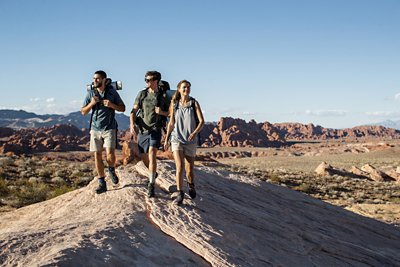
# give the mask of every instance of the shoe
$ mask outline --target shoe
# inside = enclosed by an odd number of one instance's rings
[[[189,191],[189,195],[193,200],[196,196],[196,189],[195,191],[194,183],[189,183],[188,181],[187,185],[188,183]]]
[[[106,192],[107,190],[106,182],[105,181],[104,177],[102,177],[98,179],[99,185],[97,189],[95,190],[96,194],[100,194]]]
[[[150,183],[149,181],[148,186],[148,197],[151,198],[155,196],[154,189],[155,189],[154,184],[155,183]]]
[[[119,180],[119,179],[116,174],[115,171],[115,167],[110,167],[109,166],[108,171],[110,175],[111,180],[113,184],[118,184]]]
[[[184,196],[184,192],[181,190],[179,190],[178,193],[179,193],[175,200],[177,204],[177,205],[181,205],[183,202]]]

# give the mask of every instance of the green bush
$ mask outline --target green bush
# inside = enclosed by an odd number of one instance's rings
[[[299,185],[300,186],[293,187],[294,190],[303,192],[309,194],[313,192],[313,188],[312,186],[308,184],[303,183]]]
[[[8,189],[6,181],[4,179],[0,179],[0,197],[4,197],[8,195],[10,190]]]
[[[391,199],[390,197],[390,202],[396,203],[399,204],[400,202],[400,197],[392,197]]]
[[[270,174],[269,176],[269,180],[272,182],[277,184],[281,182],[281,178],[277,175],[275,174]]]
[[[34,185],[22,186],[19,188],[15,190],[14,194],[18,201],[13,205],[17,208],[21,207],[39,202],[46,200],[49,192],[51,189],[47,184],[43,183],[37,183]]]
[[[48,197],[47,199],[55,198],[56,197],[63,194],[71,191],[75,189],[75,188],[67,186],[68,185],[64,185],[54,188],[53,189],[50,193],[49,191]]]

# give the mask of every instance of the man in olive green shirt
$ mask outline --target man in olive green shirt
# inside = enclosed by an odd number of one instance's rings
[[[161,145],[161,131],[163,126],[163,122],[168,115],[168,106],[165,92],[163,92],[159,86],[159,83],[161,79],[161,74],[156,71],[148,71],[145,76],[146,88],[138,93],[133,106],[130,116],[130,129],[132,134],[137,136],[139,150],[141,154],[141,158],[149,170],[148,197],[154,197],[154,185],[157,174],[156,169],[157,169],[156,156],[158,149]]]

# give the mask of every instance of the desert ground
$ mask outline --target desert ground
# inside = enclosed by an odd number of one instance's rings
[[[293,142],[290,146],[281,148],[199,148],[196,165],[198,197],[192,200],[186,194],[183,207],[173,203],[175,166],[166,153],[161,152],[155,199],[147,199],[146,194],[147,171],[140,161],[117,167],[121,182],[116,186],[109,186],[109,191],[100,195],[95,194],[96,181],[92,180],[92,156],[86,152],[46,153],[28,156],[0,155],[0,189],[2,208],[0,215],[0,265],[11,266],[206,266],[399,266],[400,186],[398,175],[400,142],[396,140],[372,140],[348,142]],[[333,169],[335,173],[315,173],[323,161]],[[355,167],[366,171],[356,175],[350,171]],[[367,172],[373,168],[382,178]]]
[[[353,167],[361,168],[367,164],[392,177],[397,177],[397,168],[400,164],[400,140],[369,140],[348,142],[338,141],[326,141],[294,142],[289,148],[210,148],[200,149],[199,153],[203,155],[212,155],[218,159],[219,167],[235,172],[243,173],[268,182],[300,191],[327,202],[343,207],[356,213],[383,221],[390,224],[400,226],[400,180],[378,181],[364,177],[354,177],[350,172]],[[314,171],[323,161],[338,169],[347,170],[344,174],[319,175]]]
[[[280,148],[241,148],[227,147],[199,148],[197,165],[209,166],[247,175],[254,179],[258,179],[299,191],[332,204],[340,206],[357,213],[395,225],[400,225],[400,179],[389,181],[377,181],[363,177],[355,177],[348,174],[318,175],[315,171],[320,164],[324,162],[336,168],[350,171],[352,167],[361,168],[368,164],[379,170],[392,176],[400,175],[397,168],[400,164],[400,140],[373,140],[339,141],[291,141],[289,146]],[[0,155],[0,212],[10,211],[27,205],[46,200],[87,185],[94,177],[92,154],[88,152],[51,152],[25,156],[5,155]],[[119,162],[122,162],[122,152],[118,151]],[[169,157],[164,154],[159,158],[164,159]]]

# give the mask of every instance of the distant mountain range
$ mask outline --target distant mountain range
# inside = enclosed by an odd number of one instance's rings
[[[28,128],[48,127],[53,126],[57,124],[71,124],[79,128],[89,128],[90,114],[83,116],[80,111],[74,112],[66,115],[48,114],[42,115],[38,115],[34,113],[28,112],[21,110],[0,110],[0,127],[7,127],[15,129]],[[129,117],[121,113],[116,113],[116,117],[120,130],[125,130],[129,128]]]
[[[287,146],[289,142],[311,140],[315,141],[332,140],[382,139],[400,139],[400,130],[376,125],[364,126],[342,129],[333,129],[311,124],[291,123],[278,123],[272,124],[268,122],[258,123],[253,120],[248,122],[239,118],[222,117],[217,123],[206,123],[200,134],[200,146],[205,147],[278,147]],[[24,111],[0,110],[0,153],[9,153],[19,154],[52,151],[77,151],[87,149],[89,138],[88,128],[90,116],[82,116],[80,112],[76,112],[65,115],[38,115]],[[120,140],[126,140],[131,137],[129,133],[129,117],[118,113],[117,118],[119,125],[119,132]]]
[[[393,128],[399,130],[400,130],[400,120],[395,121],[389,120],[387,120],[382,122],[371,124],[372,125],[383,126],[387,128]]]
[[[57,124],[71,124],[81,129],[89,127],[90,114],[83,116],[79,111],[64,115],[51,114],[39,115],[31,112],[27,112],[23,110],[9,110],[5,109],[0,111],[0,127],[7,127],[15,129],[28,128],[36,128],[45,126],[49,127],[53,126]],[[120,113],[116,113],[116,117],[120,130],[124,130],[129,129],[129,117],[124,114]],[[383,126],[387,128],[392,128],[400,130],[400,121],[395,121],[387,120],[382,122],[370,124],[370,125]]]

